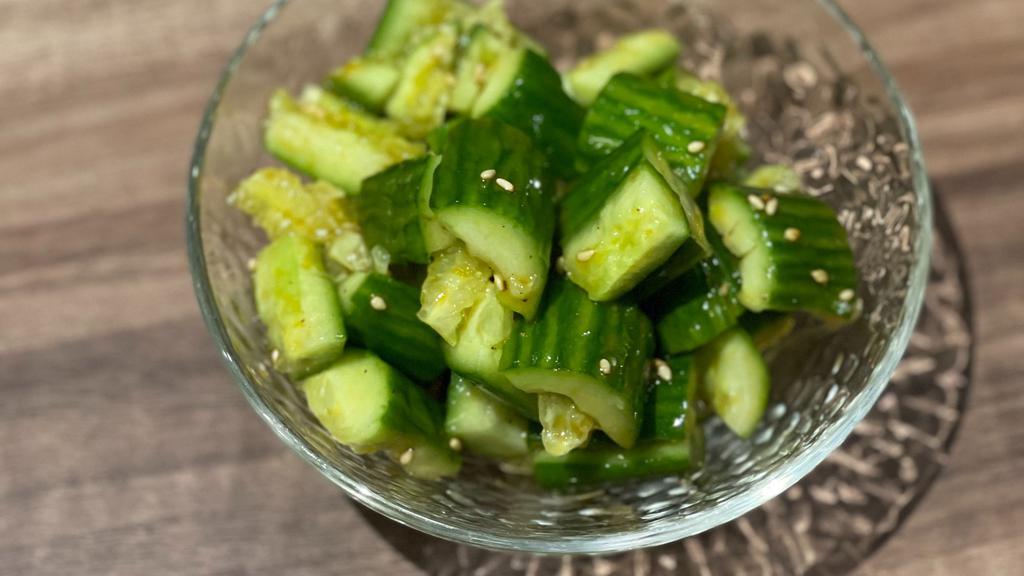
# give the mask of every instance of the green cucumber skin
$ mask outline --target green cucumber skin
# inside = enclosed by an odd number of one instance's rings
[[[650,322],[637,305],[620,302],[595,303],[580,289],[561,277],[552,283],[535,321],[518,320],[502,352],[501,369],[517,385],[516,373],[544,371],[582,376],[592,382],[603,404],[616,406],[624,421],[621,432],[605,430],[620,445],[631,446],[639,432],[640,412],[645,391],[645,366],[653,351],[653,336]],[[616,362],[610,374],[603,374],[600,367],[602,359]],[[589,411],[599,425],[603,425],[599,416]],[[574,399],[583,411],[588,409],[578,399]],[[561,393],[557,388],[545,392]]]
[[[277,367],[295,377],[302,377],[320,370],[337,359],[344,351],[347,340],[347,331],[337,293],[331,280],[325,272],[321,248],[312,241],[296,236],[285,236],[276,240],[262,250],[257,259],[253,281],[257,311],[268,332],[268,338],[280,355]]]
[[[709,231],[708,238],[713,248],[713,255],[685,274],[652,299],[648,309],[655,321],[655,327],[660,350],[666,354],[673,355],[695,350],[737,324],[744,310],[738,299],[740,279],[733,257],[722,244],[716,233]]]
[[[693,241],[687,241],[667,261],[648,276],[634,289],[633,294],[637,300],[644,301],[653,297],[682,276],[696,267],[704,260],[710,257],[711,253],[705,246]]]
[[[576,142],[585,111],[564,92],[560,75],[545,57],[530,49],[524,49],[520,65],[505,94],[492,106],[485,110],[473,110],[474,117],[486,116],[520,129],[531,137],[542,151],[552,173],[563,178],[575,177]]]
[[[774,312],[769,312],[760,313],[746,312],[739,318],[739,325],[750,334],[758,349],[763,353],[781,344],[796,328],[797,321],[794,315],[790,313]]]
[[[420,307],[419,292],[416,288],[380,274],[352,275],[342,285],[342,307],[354,341],[372,351],[404,373],[421,382],[432,382],[445,372],[446,366],[443,360],[440,336],[417,318],[417,313]],[[382,310],[374,309],[372,302],[375,297],[381,299],[386,307]]]
[[[828,317],[848,320],[857,314],[858,304],[855,299],[844,300],[839,296],[846,290],[857,291],[858,273],[846,233],[832,208],[821,200],[796,194],[783,194],[725,183],[715,183],[710,187],[709,206],[710,218],[732,252],[743,259],[755,256],[757,250],[766,250],[767,289],[761,293],[750,288],[755,283],[744,278],[739,300],[754,313],[768,310],[788,312],[805,311]],[[746,244],[747,238],[737,239],[730,238],[729,222],[726,218],[731,211],[737,211],[744,222],[753,227],[756,238],[754,247]],[[750,205],[749,198],[752,194],[765,203],[777,201],[777,208],[772,216]],[[824,270],[828,275],[828,281],[822,285],[811,276],[814,270]],[[786,230],[791,228],[799,230],[799,239],[792,241],[786,239]]]
[[[620,73],[611,79],[587,113],[579,137],[579,150],[585,156],[596,159],[611,153],[639,129],[647,130],[665,151],[665,157],[692,197],[699,195],[718,141],[726,112],[725,107],[670,88],[663,88],[653,81],[629,73]],[[693,142],[700,142],[704,145],[699,151],[690,152],[687,147]]]
[[[544,488],[560,490],[620,482],[636,478],[686,473],[691,467],[692,463],[690,443],[684,441],[644,443],[629,449],[623,449],[616,446],[597,446],[574,451],[564,456],[553,456],[542,451],[534,455],[533,473],[537,482]]]
[[[452,0],[389,0],[365,51],[365,56],[380,58],[392,58],[400,56],[407,50],[409,41],[423,29],[441,23],[450,16],[457,3]]]
[[[424,186],[432,185],[433,169],[436,165],[429,156],[407,161],[391,167],[364,181],[361,194],[355,198],[359,219],[368,246],[379,245],[387,249],[394,264],[413,263],[427,265],[429,256],[425,247],[418,200]]]
[[[619,38],[614,45],[583,60],[572,70],[565,75],[565,83],[569,92],[582,106],[590,106],[611,77],[620,72],[628,72],[644,76],[655,75],[667,67],[671,67],[680,54],[682,48],[678,40],[668,32],[657,28],[638,32]]]
[[[445,429],[448,436],[459,439],[467,450],[481,456],[498,459],[507,459],[525,456],[528,452],[528,421],[509,407],[495,399],[474,381],[453,372],[447,393]]]
[[[522,314],[529,316],[535,311],[547,280],[555,221],[553,187],[546,175],[542,159],[528,136],[515,128],[490,119],[468,120],[452,123],[447,130],[444,157],[434,176],[433,186],[429,199],[430,210],[444,223],[447,212],[453,214],[462,209],[480,210],[503,222],[501,226],[504,232],[514,231],[522,245],[516,247],[529,261],[528,278],[514,278],[509,264],[486,256],[497,253],[500,259],[502,247],[493,245],[494,238],[461,238],[474,256],[486,260],[491,267],[505,274],[510,288],[500,294],[507,305]],[[498,185],[498,177],[514,185],[514,191],[507,191]],[[495,170],[495,178],[485,179],[480,175],[487,170]],[[512,306],[508,300],[514,296],[521,299],[520,306]]]
[[[640,438],[644,440],[661,440],[680,441],[692,436],[695,428],[699,428],[697,421],[696,406],[698,382],[692,355],[680,355],[667,359],[666,364],[671,371],[672,377],[667,381],[663,380],[655,369],[645,405],[643,423]]]

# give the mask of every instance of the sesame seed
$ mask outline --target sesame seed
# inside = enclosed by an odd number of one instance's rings
[[[749,204],[756,210],[762,210],[765,208],[765,204],[763,200],[758,196],[753,194],[749,194],[747,198]]]
[[[496,179],[496,184],[500,187],[507,192],[512,192],[515,190],[515,186],[507,180],[500,177]]]
[[[497,290],[503,292],[506,288],[506,284],[505,280],[501,275],[496,273],[493,277],[494,282]]]
[[[826,270],[820,269],[815,269],[810,273],[815,282],[823,285],[829,283],[829,276]]]
[[[765,212],[768,216],[772,216],[777,212],[778,206],[778,199],[772,196],[765,205]]]
[[[719,286],[718,293],[721,296],[725,296],[729,294],[731,288],[729,284],[724,282]]]
[[[687,151],[692,154],[696,154],[701,152],[705,149],[706,145],[703,141],[691,141],[687,146]]]
[[[280,357],[280,351],[277,349],[273,349],[271,352],[271,357],[272,363],[276,363],[275,364],[279,361]]]
[[[383,311],[387,309],[387,304],[385,300],[381,297],[377,295],[372,295],[370,300],[370,304],[373,309],[379,311]]]
[[[460,452],[462,449],[462,443],[460,439],[456,437],[454,437],[449,440],[449,446],[453,451]]]
[[[490,180],[496,177],[496,170],[492,169],[488,169],[481,172],[480,177],[483,180]]]
[[[607,375],[611,374],[612,370],[612,366],[608,359],[602,358],[599,362],[599,369],[602,374]]]
[[[578,261],[583,262],[589,261],[595,254],[595,250],[589,249],[590,250],[585,250],[578,252],[576,256]]]
[[[672,378],[672,372],[671,368],[664,360],[660,359],[655,359],[654,361],[656,368],[658,377],[664,381],[670,381]]]
[[[850,289],[845,289],[839,293],[839,299],[844,302],[849,302],[853,300],[856,295],[854,290]]]
[[[410,448],[401,454],[399,460],[400,464],[405,465],[409,465],[412,461],[415,455],[414,449]]]
[[[556,259],[555,266],[556,272],[560,274],[565,274],[565,256],[560,256]]]
[[[326,229],[320,228],[315,231],[315,235],[317,239],[326,239],[328,235],[328,231]]]
[[[255,258],[249,258],[247,262],[247,267],[249,271],[253,271],[256,269],[257,261]]]
[[[790,227],[784,231],[784,239],[790,242],[795,242],[799,240],[801,236],[800,230],[796,228]]]

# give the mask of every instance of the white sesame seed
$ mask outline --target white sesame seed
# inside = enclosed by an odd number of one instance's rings
[[[747,198],[749,204],[756,210],[762,210],[765,208],[765,204],[763,200],[758,196],[753,194],[749,194]]]
[[[672,378],[672,371],[670,366],[663,360],[659,358],[654,360],[658,376],[661,380],[666,381],[670,381]]]
[[[317,239],[326,239],[328,235],[328,231],[326,229],[320,228],[315,231],[315,235]]]
[[[687,151],[692,154],[696,154],[701,152],[705,149],[706,145],[703,141],[691,141],[687,146]]]
[[[481,172],[480,177],[483,180],[490,180],[496,177],[496,170],[492,169],[488,169]]]
[[[399,461],[402,465],[409,465],[412,461],[415,455],[415,451],[411,448],[401,454]]]
[[[247,267],[249,271],[253,271],[256,269],[257,261],[255,258],[249,258],[247,262]]]
[[[612,366],[609,360],[602,358],[599,362],[599,369],[602,374],[607,375],[611,374],[612,370]]]
[[[820,269],[815,269],[810,273],[815,282],[823,285],[829,283],[829,276],[826,270]]]
[[[498,291],[503,292],[506,288],[506,284],[505,279],[501,275],[496,273],[493,277],[494,282],[496,287]]]
[[[849,302],[853,300],[856,295],[854,290],[850,289],[845,289],[839,293],[839,299],[844,302]]]
[[[765,207],[765,212],[768,216],[772,216],[777,212],[778,206],[778,198],[772,197],[766,202]]]
[[[496,179],[496,184],[500,187],[507,192],[512,192],[515,190],[515,186],[507,180],[500,177]]]
[[[372,295],[370,300],[370,304],[373,309],[379,311],[383,311],[387,309],[387,304],[385,300],[381,297],[377,295]]]
[[[271,352],[271,357],[272,363],[276,364],[279,361],[280,357],[280,351],[277,349],[273,349]]]
[[[576,257],[578,261],[583,262],[589,261],[595,254],[595,250],[591,249],[587,249],[589,250],[584,250],[577,253]]]
[[[460,452],[462,449],[462,443],[460,439],[456,437],[454,437],[449,440],[449,446],[453,451]]]
[[[784,231],[784,239],[790,242],[795,242],[799,240],[801,236],[800,230],[796,228],[790,227]]]
[[[719,286],[718,293],[721,296],[725,296],[729,294],[730,290],[730,285],[726,282],[724,282]]]

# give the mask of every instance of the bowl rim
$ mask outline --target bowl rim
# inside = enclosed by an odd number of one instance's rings
[[[801,458],[793,459],[755,482],[750,490],[710,510],[698,512],[667,525],[647,526],[615,534],[587,537],[513,537],[450,526],[395,503],[351,478],[317,454],[309,444],[283,423],[271,408],[259,397],[231,340],[215,301],[204,255],[199,197],[206,152],[224,92],[247,53],[267,27],[292,0],[275,0],[248,32],[223,71],[205,109],[190,165],[186,211],[186,241],[193,286],[206,327],[220,350],[222,358],[251,407],[286,445],[355,501],[399,523],[439,538],[494,550],[549,554],[590,554],[613,553],[665,544],[695,535],[738,518],[790,488],[838,448],[879,399],[906,350],[922,307],[929,272],[933,226],[933,203],[916,122],[892,75],[859,27],[834,0],[816,0],[849,34],[880,81],[892,106],[897,110],[900,127],[908,143],[911,175],[916,195],[916,209],[921,228],[913,247],[918,256],[909,275],[906,299],[890,346],[872,372],[863,391],[853,400],[846,411],[811,442]]]

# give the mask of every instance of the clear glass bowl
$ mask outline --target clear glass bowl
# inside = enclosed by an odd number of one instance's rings
[[[863,317],[835,335],[803,328],[771,361],[774,378],[773,404],[760,428],[749,441],[738,441],[714,421],[708,422],[708,462],[693,479],[665,478],[559,496],[539,489],[526,478],[505,475],[481,463],[469,462],[458,479],[430,483],[409,478],[383,457],[357,455],[333,442],[310,414],[294,385],[269,367],[267,344],[254,310],[247,262],[264,242],[262,235],[224,201],[234,185],[252,171],[271,162],[261,146],[262,121],[270,92],[281,86],[294,90],[319,79],[366,44],[383,3],[378,0],[278,0],[254,27],[227,67],[203,119],[191,171],[188,211],[188,249],[198,300],[208,326],[228,366],[252,406],[282,440],[352,498],[391,519],[439,537],[488,548],[545,553],[605,553],[651,546],[691,536],[733,519],[771,499],[803,477],[842,442],[880,396],[906,347],[922,303],[928,267],[932,206],[916,131],[910,114],[892,80],[857,28],[831,0],[693,0],[689,1],[591,0],[508,0],[511,18],[547,47],[561,69],[623,32],[657,26],[676,31],[687,48],[683,60],[701,75],[722,80],[739,101],[750,122],[750,136],[759,160],[794,164],[810,190],[836,207],[850,235],[862,274]]]

